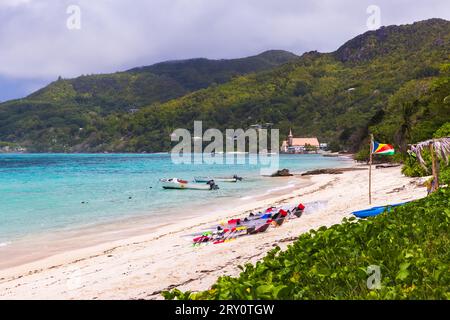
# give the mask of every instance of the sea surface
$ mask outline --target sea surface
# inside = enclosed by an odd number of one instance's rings
[[[279,178],[272,178],[261,175],[261,164],[250,164],[247,156],[244,164],[174,164],[169,154],[0,154],[0,247],[4,247],[22,237],[54,231],[60,231],[138,217],[158,217],[170,215],[175,219],[183,213],[201,208],[224,206],[232,201],[246,201],[254,196],[282,190],[285,186]],[[179,190],[163,190],[158,179],[175,177],[190,180],[197,176],[231,176],[235,174],[242,176],[244,181],[236,183],[219,183],[220,189],[215,191]],[[317,168],[347,166],[348,160],[317,155],[280,155],[279,168],[288,168],[295,173]]]

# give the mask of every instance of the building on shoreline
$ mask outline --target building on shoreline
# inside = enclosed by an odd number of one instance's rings
[[[27,149],[23,147],[19,146],[15,146],[9,145],[1,146],[0,144],[0,153],[23,153],[27,152]]]
[[[316,137],[294,137],[291,129],[286,140],[282,142],[281,151],[283,153],[317,153],[320,149],[321,145]]]

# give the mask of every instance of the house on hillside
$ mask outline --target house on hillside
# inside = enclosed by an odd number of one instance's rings
[[[130,108],[128,111],[129,113],[134,114],[138,112],[139,110],[139,108]]]
[[[282,141],[281,152],[286,153],[317,153],[320,148],[320,143],[316,137],[305,138],[307,137],[293,137],[291,129],[286,141]]]

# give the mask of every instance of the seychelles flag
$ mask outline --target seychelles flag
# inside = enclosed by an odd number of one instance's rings
[[[384,144],[374,141],[373,140],[372,151],[373,154],[386,155],[394,155],[395,151],[393,146],[388,144]]]

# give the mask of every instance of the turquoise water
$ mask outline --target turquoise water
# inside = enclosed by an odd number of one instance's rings
[[[228,200],[247,197],[252,194],[264,192],[280,184],[280,180],[260,176],[260,165],[241,164],[225,165],[215,165],[173,164],[169,154],[26,154],[20,155],[0,154],[0,245],[4,245],[21,237],[50,230],[61,230],[134,217],[148,217],[181,212],[189,207],[212,204],[224,203]],[[221,183],[218,191],[163,190],[159,182],[160,178],[176,177],[191,180],[195,176],[228,176],[237,174],[245,178],[242,183]],[[319,155],[280,155],[280,168],[289,168],[293,173],[316,168],[342,166],[345,162],[341,159],[323,157]]]

